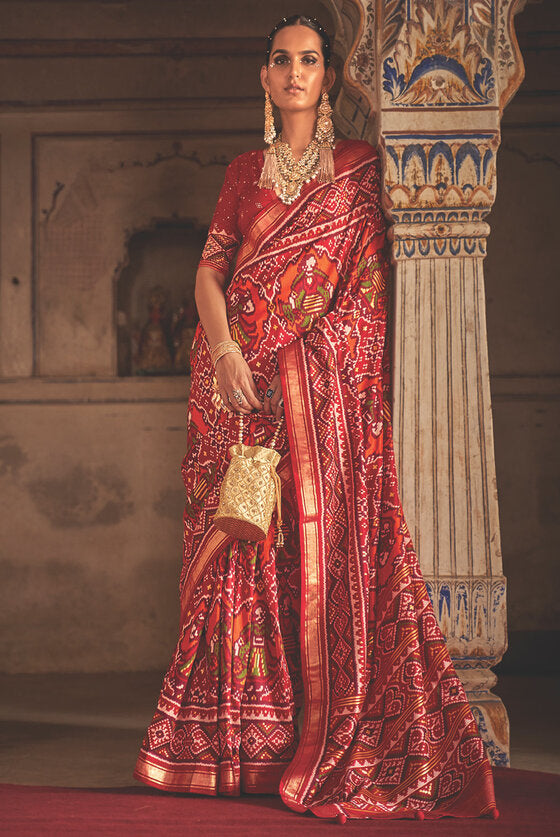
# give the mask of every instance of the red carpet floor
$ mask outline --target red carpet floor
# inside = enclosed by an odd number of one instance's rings
[[[222,835],[265,837],[337,834],[353,837],[357,835],[380,835],[394,837],[405,835],[476,837],[544,837],[560,834],[560,775],[502,768],[494,768],[496,796],[501,817],[495,821],[482,818],[466,819],[445,818],[437,821],[397,820],[390,821],[368,820],[364,821],[348,820],[344,826],[319,819],[310,814],[302,815],[291,812],[276,796],[247,796],[232,798],[169,794],[140,786],[125,789],[87,790],[11,785],[0,785],[0,834],[39,837],[54,835],[114,835],[120,837],[159,837],[163,835],[191,835],[195,837],[218,837]]]

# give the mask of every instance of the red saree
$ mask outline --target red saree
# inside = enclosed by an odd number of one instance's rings
[[[377,154],[367,142],[343,141],[335,149],[336,180],[329,185],[307,184],[296,203],[285,207],[271,190],[257,189],[263,152],[248,152],[230,164],[202,260],[226,274],[236,255],[235,271],[226,292],[228,321],[262,393],[279,368],[287,416],[278,471],[282,479],[284,547],[274,546],[274,526],[261,544],[233,541],[212,526],[229,446],[236,440],[238,419],[215,403],[208,345],[200,325],[193,344],[187,446],[182,472],[187,490],[179,640],[137,762],[135,777],[165,790],[236,795],[242,792],[280,793],[288,807],[326,817],[424,817],[496,815],[492,773],[477,726],[438,626],[405,523],[397,486],[390,419],[390,352],[387,338],[388,266]],[[247,444],[266,444],[275,430],[271,418],[254,412],[247,424]],[[303,727],[298,733],[297,713],[303,705]]]

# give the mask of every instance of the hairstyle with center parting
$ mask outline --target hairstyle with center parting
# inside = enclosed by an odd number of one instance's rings
[[[303,15],[293,15],[291,16],[282,18],[274,27],[269,35],[267,40],[266,59],[266,64],[269,63],[272,45],[274,38],[278,31],[288,26],[301,25],[306,26],[316,32],[321,39],[322,48],[322,52],[325,68],[329,66],[330,62],[331,52],[330,38],[320,23],[316,18],[310,17]]]

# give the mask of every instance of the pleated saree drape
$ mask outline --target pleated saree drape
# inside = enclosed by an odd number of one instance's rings
[[[271,190],[256,189],[263,152],[248,152],[230,165],[202,260],[227,268],[235,253],[236,265],[226,295],[230,331],[239,344],[262,393],[277,370],[281,376],[286,418],[279,469],[283,492],[284,547],[275,547],[273,526],[263,544],[234,541],[211,526],[230,445],[236,440],[237,418],[219,406],[213,394],[209,349],[201,326],[195,338],[186,453],[182,468],[187,494],[179,640],[134,772],[140,780],[168,790],[206,793],[279,792],[289,807],[327,817],[491,816],[495,809],[492,773],[477,726],[441,635],[404,519],[396,477],[390,416],[390,355],[387,326],[389,272],[377,153],[367,142],[343,141],[335,149],[336,178],[331,185],[308,184],[295,204],[286,208]],[[247,444],[265,444],[275,432],[273,420],[255,412],[247,422]],[[236,220],[228,224],[227,206],[232,206]],[[296,717],[303,706],[301,735]]]

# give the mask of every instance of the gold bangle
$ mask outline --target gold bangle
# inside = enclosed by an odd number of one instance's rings
[[[237,353],[242,354],[241,349],[238,343],[234,341],[223,341],[215,345],[211,352],[211,358],[214,366],[221,357],[228,353],[234,352]]]

